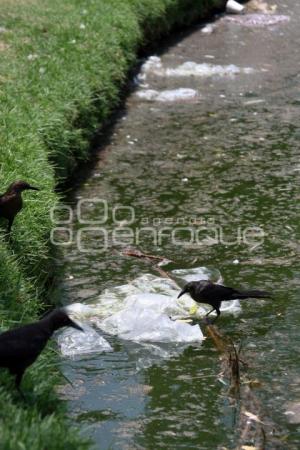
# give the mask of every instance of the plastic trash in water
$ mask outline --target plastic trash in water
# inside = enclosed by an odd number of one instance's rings
[[[89,306],[85,304],[81,303],[73,303],[73,304],[65,306],[65,311],[66,309],[67,313],[77,318],[84,317],[88,317],[91,315],[93,315],[93,309]]]
[[[243,26],[252,28],[259,27],[265,27],[278,25],[282,24],[287,23],[291,20],[290,16],[284,15],[263,14],[259,13],[250,13],[243,15],[235,15],[231,16],[229,15],[219,20],[224,20],[229,21],[233,24],[238,24],[236,25]]]
[[[200,326],[181,320],[188,317],[201,318],[211,309],[208,305],[199,305],[188,295],[177,298],[181,288],[186,282],[204,279],[211,279],[219,284],[222,280],[219,270],[212,271],[202,266],[190,269],[172,270],[172,276],[177,280],[178,284],[171,279],[148,274],[144,274],[125,284],[104,290],[94,301],[87,304],[76,303],[67,306],[68,313],[74,318],[94,326],[99,330],[99,334],[90,326],[87,333],[82,333],[69,329],[64,331],[59,337],[59,344],[64,355],[76,355],[83,353],[112,350],[109,343],[100,336],[101,331],[119,337],[124,343],[128,342],[129,353],[134,345],[134,353],[138,368],[145,367],[164,359],[180,353],[187,345],[199,345],[204,338]],[[239,300],[228,302],[223,302],[221,310],[230,314],[237,314],[240,310]]]
[[[211,279],[219,284],[223,281],[219,271],[212,271],[203,267],[198,267],[190,269],[185,269],[173,270],[172,274],[179,284],[170,279],[156,276],[149,274],[144,274],[136,278],[129,283],[104,290],[94,301],[87,304],[75,303],[67,307],[69,313],[74,317],[80,320],[88,321],[94,324],[99,328],[109,332],[105,324],[103,325],[104,321],[114,315],[121,312],[125,314],[128,309],[133,310],[132,305],[136,305],[139,309],[139,312],[165,314],[173,320],[189,316],[197,318],[203,317],[210,308],[207,304],[200,305],[193,300],[188,294],[176,299],[181,288],[186,282],[204,279]],[[223,302],[221,310],[231,313],[235,313],[240,310],[239,301]],[[113,331],[112,334],[118,334]]]
[[[154,365],[159,365],[164,361],[168,359],[178,357],[179,354],[183,352],[183,351],[192,344],[169,344],[159,343],[161,344],[153,343],[140,343],[134,350],[134,356],[136,360],[136,367],[137,371],[150,367]],[[197,345],[195,342],[191,345]]]
[[[181,102],[194,100],[199,97],[198,91],[190,88],[180,88],[176,89],[172,89],[168,90],[158,91],[152,89],[140,90],[135,93],[140,98],[144,100],[150,101],[167,102]]]
[[[123,339],[130,340],[137,342],[172,342],[180,343],[201,342],[203,339],[203,335],[199,325],[192,325],[174,320],[170,316],[175,313],[182,313],[186,312],[176,305],[173,299],[164,295],[152,294],[143,294],[141,295],[135,295],[128,298],[122,310],[114,314],[98,324],[101,329],[108,333],[117,335]]]
[[[215,26],[214,28],[213,24],[208,24],[204,26],[201,30],[202,33],[207,34],[211,34],[214,30]]]
[[[196,268],[182,269],[176,269],[172,271],[172,275],[174,275],[174,278],[179,279],[186,282],[202,280],[212,280],[217,283],[221,283],[222,282],[222,278],[220,272],[217,270],[210,270],[205,267],[194,267]]]
[[[211,271],[204,267],[198,267],[191,269],[181,269],[173,270],[172,273],[176,278],[185,282],[195,281],[202,280],[206,280],[210,279],[217,283],[221,284],[223,280],[221,275],[218,270]],[[233,301],[223,302],[220,309],[223,313],[227,313],[231,314],[235,316],[239,314],[241,310],[241,308],[239,300],[231,300]],[[190,313],[189,315],[193,317],[202,317],[211,309],[210,305],[203,304],[199,305],[198,303],[194,302],[195,306],[191,306]],[[188,293],[179,298],[185,300],[189,297]],[[211,314],[216,316],[216,311]]]
[[[228,0],[226,4],[226,12],[232,14],[239,14],[244,10],[244,6],[237,2],[238,1],[232,0]]]
[[[77,355],[83,354],[107,352],[113,351],[113,350],[109,343],[90,326],[86,324],[81,324],[82,329],[83,327],[84,332],[69,328],[58,334],[57,341],[63,356],[73,357]]]
[[[250,67],[239,67],[234,64],[222,65],[203,63],[197,63],[193,61],[187,61],[175,67],[164,67],[161,58],[152,56],[142,65],[139,77],[147,78],[148,75],[151,75],[163,77],[191,77],[189,76],[198,77],[210,77],[214,76],[227,77],[232,77],[238,74],[249,74],[254,73],[254,69]],[[145,91],[142,95],[149,98],[147,100],[154,99],[159,94],[158,91],[152,90],[146,94]]]

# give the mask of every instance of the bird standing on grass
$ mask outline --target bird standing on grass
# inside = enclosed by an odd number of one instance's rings
[[[33,364],[46,345],[53,332],[65,326],[69,326],[79,330],[84,331],[80,326],[70,319],[65,309],[57,309],[43,317],[41,320],[30,324],[4,332],[0,336],[0,367],[7,368],[12,375],[16,375],[15,384],[19,392],[23,395],[20,389],[20,385],[24,371],[32,364]]]
[[[212,306],[212,309],[205,315],[207,316],[215,310],[218,318],[221,314],[220,309],[222,301],[228,301],[240,299],[255,298],[270,298],[271,296],[268,292],[257,290],[238,290],[228,287],[222,285],[216,284],[208,280],[201,280],[199,281],[193,281],[186,284],[178,296],[179,299],[184,293],[189,293],[193,300],[199,303],[204,303],[208,304]]]
[[[34,190],[38,191],[39,189],[35,187],[24,181],[19,180],[12,183],[4,194],[0,195],[0,218],[2,217],[8,220],[8,233],[10,233],[13,222],[15,217],[22,208],[23,204],[22,197],[22,192],[25,190]]]

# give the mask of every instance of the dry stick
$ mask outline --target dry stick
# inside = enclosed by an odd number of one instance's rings
[[[125,256],[130,256],[143,259],[153,264],[153,260],[160,261],[168,261],[172,262],[172,261],[163,257],[158,257],[154,255],[146,254],[141,251],[137,249],[131,248],[127,248],[129,249],[126,249],[121,253]],[[160,267],[156,265],[155,264],[154,269],[157,271],[164,277],[168,278],[175,282],[177,284],[176,282],[167,271],[164,270]],[[178,288],[180,289],[179,285]]]
[[[147,259],[160,261],[164,261],[167,259],[165,258],[153,255],[143,253],[143,252],[137,249],[131,248],[127,248],[121,253],[125,256],[132,256],[134,257]],[[172,260],[167,260],[170,261]]]
[[[266,445],[266,440],[265,423],[261,421],[258,415],[261,411],[261,407],[260,402],[251,388],[251,380],[247,380],[244,375],[241,383],[241,375],[240,361],[246,366],[249,364],[240,359],[240,350],[242,349],[237,350],[232,340],[221,333],[215,325],[210,324],[206,324],[206,329],[218,351],[221,353],[220,357],[223,376],[230,380],[230,386],[229,390],[230,398],[234,400],[239,411],[239,443],[235,450],[242,450],[247,448],[247,442],[255,450],[264,450]],[[123,255],[141,258],[150,263],[154,269],[160,273],[163,277],[168,278],[178,285],[169,272],[156,265],[153,266],[153,262],[166,260],[166,258],[158,257],[144,253],[139,250],[133,248],[124,250]],[[279,449],[282,442],[273,437],[272,444],[274,449]],[[270,426],[274,428],[273,424],[269,423]],[[253,414],[249,410],[256,411]]]

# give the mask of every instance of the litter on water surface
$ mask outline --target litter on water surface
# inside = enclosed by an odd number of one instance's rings
[[[113,349],[109,343],[94,329],[90,326],[84,323],[82,326],[84,332],[69,328],[60,333],[57,339],[58,344],[60,348],[62,355],[72,357],[78,354],[88,354],[96,352],[106,352],[113,351]]]
[[[195,100],[200,96],[196,90],[188,88],[179,88],[175,89],[159,91],[151,89],[138,90],[136,93],[136,96],[143,100],[149,101],[166,102],[181,102]]]
[[[239,74],[250,74],[255,72],[253,68],[249,67],[240,67],[233,64],[225,65],[220,65],[204,63],[197,63],[193,61],[187,61],[173,68],[171,67],[165,67],[160,57],[154,56],[150,56],[142,66],[139,74],[137,78],[144,81],[147,77],[147,75],[153,75],[163,77],[187,77],[194,76],[192,77],[231,76]]]
[[[178,320],[188,317],[199,319],[209,311],[209,305],[199,305],[187,295],[177,298],[182,286],[189,281],[204,279],[212,279],[217,282],[221,282],[221,277],[218,271],[214,272],[202,267],[189,269],[175,270],[170,273],[175,281],[148,273],[140,276],[123,285],[104,290],[96,299],[88,304],[76,303],[67,306],[68,313],[82,323],[87,333],[67,330],[59,335],[58,340],[62,353],[69,356],[91,352],[112,351],[110,344],[100,335],[101,331],[106,334],[116,336],[123,340],[135,342],[143,346],[143,361],[152,361],[154,357],[165,358],[181,351],[187,345],[199,345],[204,338],[199,324]],[[234,314],[240,311],[240,302],[236,300],[231,302],[223,302],[221,311]]]

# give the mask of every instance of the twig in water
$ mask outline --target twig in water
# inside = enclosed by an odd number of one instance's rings
[[[162,257],[158,256],[149,254],[147,254],[137,249],[133,248],[127,248],[121,253],[125,256],[130,256],[138,258],[142,258],[159,261],[172,261]]]

